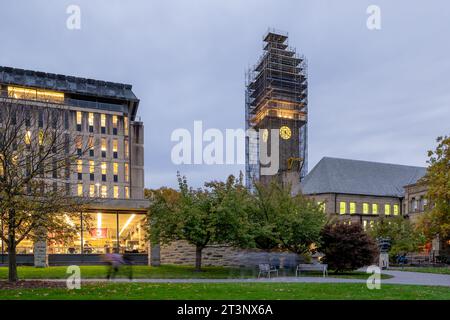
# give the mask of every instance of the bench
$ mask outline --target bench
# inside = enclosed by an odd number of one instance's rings
[[[269,279],[271,273],[276,273],[277,277],[278,275],[278,270],[276,267],[272,266],[269,264],[259,264],[259,272],[258,277],[259,279],[261,275],[267,275]]]
[[[296,278],[300,273],[301,275],[301,271],[322,271],[323,275],[323,277],[326,277],[328,274],[328,265],[326,264],[321,264],[315,263],[317,264],[301,264],[297,265],[296,270]]]

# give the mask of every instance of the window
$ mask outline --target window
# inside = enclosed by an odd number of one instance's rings
[[[128,136],[129,132],[128,121],[128,117],[124,117],[124,135]]]
[[[94,181],[95,177],[95,162],[91,160],[90,162],[89,160],[89,166],[90,180],[93,181]]]
[[[365,232],[367,229],[367,222],[365,219],[363,222],[363,228]]]
[[[77,136],[75,142],[77,151],[77,155],[80,156],[82,155],[82,136]]]
[[[89,131],[90,132],[92,133],[94,130],[94,115],[93,113],[89,113],[88,115],[88,119]]]
[[[350,202],[350,214],[355,214],[356,212],[356,203],[354,202]]]
[[[372,214],[378,214],[378,204],[372,204]]]
[[[368,214],[369,212],[369,204],[367,203],[363,203],[363,214]]]
[[[64,127],[67,131],[69,128],[69,111],[66,110],[64,113]]]
[[[89,196],[91,197],[95,197],[96,195],[95,189],[95,185],[94,184],[90,184],[89,189]]]
[[[103,198],[107,198],[107,187],[106,185],[102,185],[101,188],[101,197]]]
[[[118,123],[118,119],[117,115],[113,115],[112,118],[113,131],[113,135],[117,135],[118,131],[117,132],[118,128],[117,127]]]
[[[94,157],[94,137],[90,136],[88,139],[89,156],[92,157]]]
[[[118,186],[114,186],[113,189],[113,197],[117,199],[118,197],[119,199],[119,188]]]
[[[114,182],[118,182],[118,163],[113,163],[113,178]]]
[[[13,86],[8,86],[8,97],[16,98],[17,99],[34,100],[54,102],[60,103],[64,102],[64,93],[49,90],[29,88]]]
[[[124,189],[125,193],[125,198],[128,199],[130,198],[129,189],[128,185],[127,187],[126,185]]]
[[[106,116],[105,114],[101,114],[100,120],[101,124],[101,133],[104,134],[106,133]]]
[[[373,220],[369,222],[369,226],[372,230],[374,226],[374,221]]]
[[[83,196],[83,186],[80,182],[77,186],[77,195],[79,196]]]
[[[317,202],[317,203],[319,207],[322,212],[326,212],[326,205],[325,201],[321,201]]]
[[[399,205],[395,204],[394,203],[393,210],[394,215],[399,215]]]
[[[385,215],[390,215],[391,213],[391,205],[389,204],[385,204],[384,211],[385,211]]]
[[[39,128],[43,128],[43,112],[44,111],[40,110],[38,112],[38,126]]]
[[[101,171],[102,177],[102,181],[106,181],[107,169],[107,164],[106,162],[102,162],[101,165]]]
[[[77,162],[77,172],[78,180],[82,180],[83,163],[84,162],[80,159],[78,159]]]
[[[340,202],[340,209],[339,213],[341,214],[345,214],[347,209],[346,208],[346,202]]]
[[[65,183],[65,192],[66,196],[69,196],[70,194],[70,183]]]
[[[26,145],[30,145],[31,143],[31,131],[29,130],[27,130],[25,134],[25,143]]]
[[[124,174],[125,182],[129,182],[129,167],[128,163],[125,163],[124,166]]]
[[[82,112],[78,111],[76,113],[76,117],[77,131],[82,131]]]
[[[129,157],[129,144],[127,139],[125,139],[124,142],[124,153],[125,159],[128,159]]]
[[[107,150],[107,142],[106,138],[101,138],[101,154],[102,158],[106,158]]]
[[[118,141],[119,140],[115,139],[113,141],[113,158],[116,159],[118,158]]]

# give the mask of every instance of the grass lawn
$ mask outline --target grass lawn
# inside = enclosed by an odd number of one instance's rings
[[[298,300],[325,300],[329,299],[348,300],[390,300],[394,299],[405,300],[420,300],[433,299],[450,300],[450,289],[445,287],[399,285],[382,285],[380,290],[368,290],[365,284],[335,283],[267,283],[164,283],[153,284],[133,283],[103,283],[99,284],[83,284],[80,290],[69,290],[62,288],[44,289],[9,289],[0,291],[0,299],[34,299],[81,300],[140,299],[159,300],[186,299],[213,300],[217,299],[246,300],[252,299],[261,300],[268,299],[275,300],[279,299]]]
[[[257,277],[258,273],[256,269],[242,268],[211,267],[204,267],[202,272],[195,272],[193,268],[189,266],[169,265],[164,265],[159,267],[137,266],[133,266],[133,277],[139,279],[180,279],[203,278],[215,279],[238,278],[253,278]],[[66,266],[42,268],[38,268],[26,266],[18,267],[18,274],[20,279],[63,279],[68,277]],[[105,278],[107,269],[107,266],[81,266],[81,275],[82,279]],[[367,279],[368,275],[364,272],[352,272],[335,275],[331,271],[329,276],[334,277],[363,279]],[[0,279],[7,279],[8,271],[7,267],[0,267]],[[321,272],[307,272],[301,276],[322,276]],[[294,276],[294,271],[284,274],[282,269],[279,276]],[[126,272],[117,276],[119,277],[126,277]],[[391,278],[387,275],[382,275],[382,279]]]
[[[419,272],[426,273],[445,274],[449,274],[450,276],[450,267],[404,267],[403,269],[401,268],[395,268],[402,271]]]

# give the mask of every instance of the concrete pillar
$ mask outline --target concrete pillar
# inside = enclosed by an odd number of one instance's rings
[[[150,266],[160,266],[160,243],[152,244],[149,242],[149,257],[148,262]]]

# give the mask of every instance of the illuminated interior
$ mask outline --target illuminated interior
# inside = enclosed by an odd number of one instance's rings
[[[83,250],[83,254],[104,254],[119,251],[119,253],[139,253],[143,254],[147,252],[147,248],[145,236],[145,214],[127,213],[106,213],[99,212],[95,213],[83,213],[83,232],[81,232],[81,223],[80,218],[71,218],[67,217],[67,223],[78,227],[80,231],[71,239],[63,241],[48,240],[48,254],[81,254]],[[17,248],[17,254],[33,254],[33,242],[30,240],[23,240]],[[8,249],[4,247],[4,252]]]
[[[32,100],[63,103],[64,101],[64,93],[49,90],[29,88],[14,86],[8,86],[8,97],[17,99]]]

